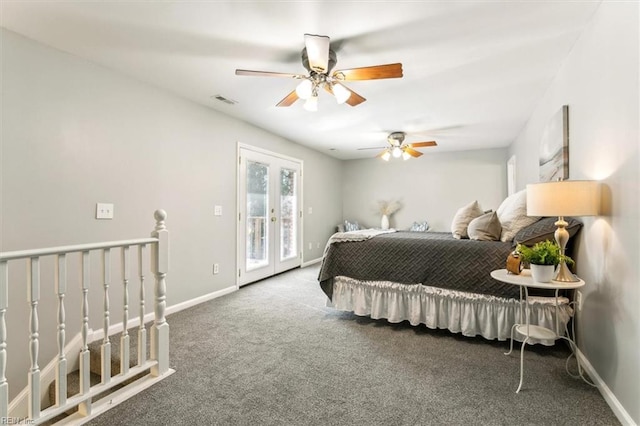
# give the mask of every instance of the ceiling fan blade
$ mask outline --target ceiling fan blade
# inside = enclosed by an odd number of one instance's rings
[[[298,100],[299,98],[295,90],[292,91],[275,106],[280,107],[286,107],[290,106]]]
[[[385,149],[379,153],[375,158],[380,158],[384,156],[388,151],[388,149]]]
[[[380,149],[386,149],[386,147],[367,147],[365,148],[357,148],[357,150],[363,150]]]
[[[419,142],[408,144],[407,146],[411,148],[423,147],[436,146],[437,146],[437,143],[434,141],[430,141],[426,142]]]
[[[418,157],[424,154],[422,153],[407,146],[408,147],[403,148],[403,151],[412,156],[413,157]]]
[[[314,35],[310,34],[304,34],[305,41],[305,45],[310,68],[319,73],[326,73],[328,69],[329,54],[330,38],[327,36]]]
[[[350,89],[343,85],[340,85],[343,87],[348,91],[350,92],[350,96],[346,101],[345,103],[349,104],[351,106],[356,106],[365,101],[367,99],[363,97]],[[324,89],[331,94],[335,96],[334,92],[329,84],[325,84]]]
[[[345,102],[351,106],[356,106],[365,101],[366,101],[366,99],[360,95],[350,89],[345,87],[345,88],[351,92],[351,95],[347,101]]]
[[[399,78],[403,76],[402,63],[390,64],[340,70],[333,73],[333,77],[339,80],[351,81],[358,80],[387,79],[385,78]]]
[[[236,69],[235,74],[242,76],[250,76],[273,77],[278,77],[291,78],[298,79],[305,78],[305,76],[300,74],[282,73],[277,72],[259,71]]]

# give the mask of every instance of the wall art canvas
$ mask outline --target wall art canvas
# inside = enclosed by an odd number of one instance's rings
[[[545,128],[540,144],[539,165],[539,178],[540,182],[556,181],[560,179],[564,180],[569,178],[569,155],[568,106],[564,105],[551,119]]]

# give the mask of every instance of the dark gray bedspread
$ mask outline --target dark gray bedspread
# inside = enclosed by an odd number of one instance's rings
[[[326,252],[319,275],[320,286],[330,299],[332,297],[334,276],[344,276],[365,281],[379,280],[410,284],[421,284],[443,288],[506,297],[519,297],[519,286],[503,283],[491,278],[490,274],[492,270],[505,268],[507,256],[513,249],[512,242],[460,240],[453,238],[451,233],[429,232],[396,232],[379,235],[364,241],[332,243]]]

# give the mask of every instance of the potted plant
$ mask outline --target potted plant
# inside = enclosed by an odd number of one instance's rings
[[[518,244],[517,249],[523,261],[530,263],[531,273],[534,281],[539,282],[550,282],[553,278],[555,268],[562,260],[570,265],[574,264],[573,259],[561,253],[559,246],[554,242],[547,240],[536,243],[531,247]]]

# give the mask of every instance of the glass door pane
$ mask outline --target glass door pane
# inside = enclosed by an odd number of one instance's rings
[[[280,261],[290,259],[297,256],[297,241],[298,217],[297,213],[298,209],[297,194],[297,170],[282,168],[280,172]]]
[[[248,161],[246,171],[246,270],[249,271],[269,265],[269,228],[268,224],[270,207],[269,202],[269,166],[258,162]]]

